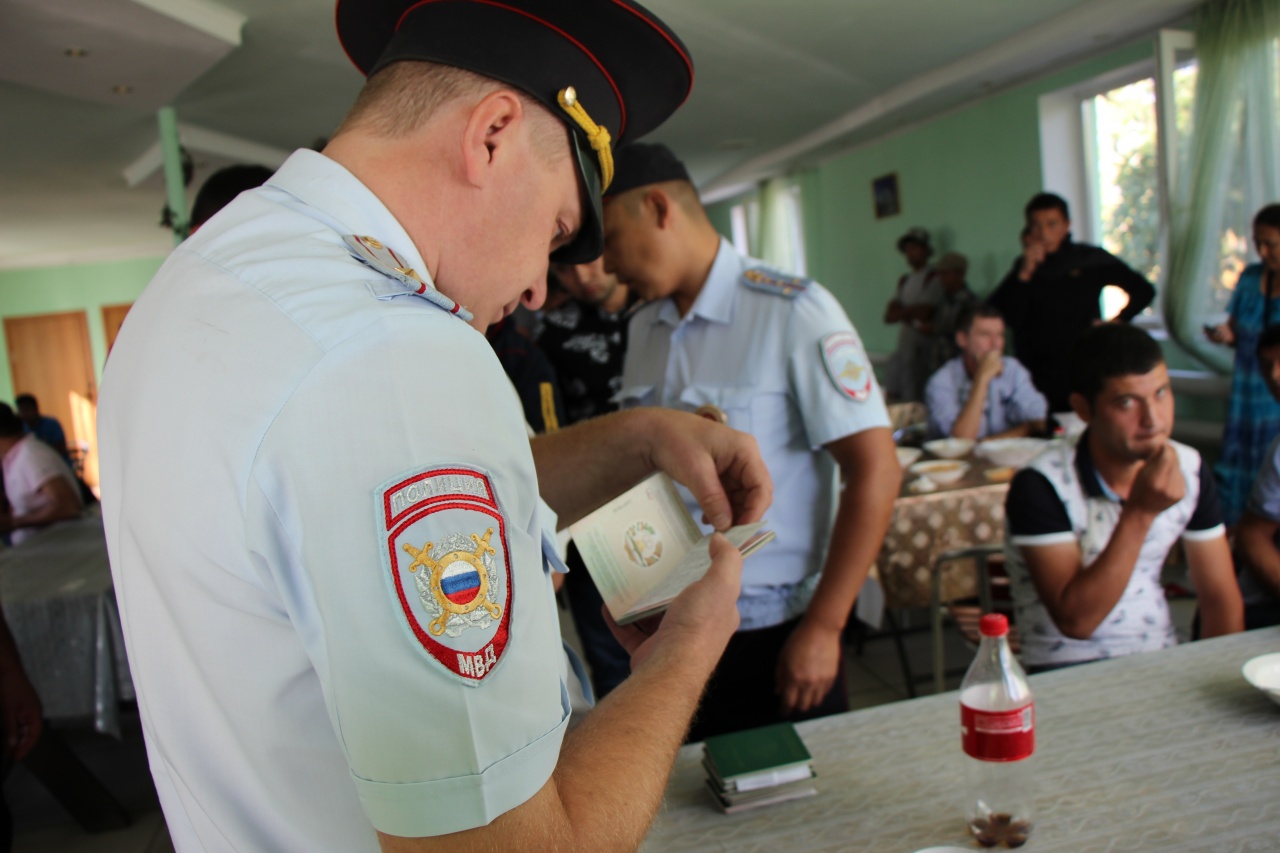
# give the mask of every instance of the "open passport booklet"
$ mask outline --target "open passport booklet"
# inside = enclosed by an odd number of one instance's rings
[[[690,514],[672,480],[662,472],[649,477],[570,527],[571,533],[586,566],[615,621],[621,626],[663,611],[684,588],[702,578],[710,566],[709,535],[704,535]],[[746,558],[775,537],[773,531],[762,529],[765,521],[730,528],[724,535]]]

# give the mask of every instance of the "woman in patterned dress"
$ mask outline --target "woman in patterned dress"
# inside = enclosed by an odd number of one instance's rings
[[[1280,323],[1280,203],[1261,208],[1254,220],[1254,240],[1262,262],[1249,265],[1241,273],[1228,307],[1230,317],[1227,323],[1206,330],[1209,339],[1235,348],[1234,368],[1228,414],[1222,442],[1222,456],[1215,470],[1219,481],[1224,514],[1228,524],[1234,524],[1243,510],[1255,475],[1271,442],[1280,431],[1280,406],[1269,393],[1260,372],[1256,350],[1258,337],[1266,326]]]

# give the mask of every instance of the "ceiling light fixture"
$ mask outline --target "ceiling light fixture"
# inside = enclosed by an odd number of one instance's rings
[[[88,51],[82,48],[74,47],[69,47],[64,50],[64,55],[68,58],[84,58],[88,56]]]
[[[121,95],[127,95],[133,93],[133,87],[124,84],[113,86],[111,90],[114,94]]]

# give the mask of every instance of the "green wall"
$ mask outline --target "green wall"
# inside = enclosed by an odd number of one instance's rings
[[[896,340],[896,331],[879,320],[906,265],[894,244],[909,227],[922,226],[932,233],[936,252],[959,251],[970,257],[969,283],[980,295],[991,291],[1010,266],[1018,250],[1023,204],[1042,188],[1038,97],[1153,56],[1153,41],[1144,41],[1033,81],[918,126],[861,147],[821,165],[792,175],[801,188],[809,274],[833,292],[846,308],[870,351],[890,352]],[[886,174],[897,173],[902,213],[877,220],[872,208],[871,181]],[[732,199],[710,206],[713,222],[727,230]]]
[[[86,312],[95,371],[99,381],[107,350],[101,310],[104,306],[131,303],[139,295],[163,261],[163,256],[114,262],[31,269],[0,270],[0,317],[7,318],[82,310]],[[9,367],[7,342],[0,326],[0,400],[11,402],[15,392]]]

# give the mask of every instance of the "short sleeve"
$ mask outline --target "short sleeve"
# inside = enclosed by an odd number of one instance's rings
[[[483,825],[529,799],[545,784],[555,766],[569,713],[564,660],[544,559],[542,518],[532,457],[517,403],[485,338],[449,317],[388,317],[328,352],[295,389],[275,419],[255,457],[246,516],[248,545],[280,593],[312,662],[360,803],[375,829],[408,838],[445,834]],[[401,365],[429,365],[429,369],[388,370],[385,353],[395,352]]]
[[[802,419],[808,443],[814,450],[839,439],[870,429],[891,426],[888,412],[872,366],[860,339],[839,303],[824,289],[815,284],[793,304],[787,339],[789,351],[788,378],[791,393]]]
[[[1248,502],[1247,507],[1252,513],[1270,521],[1280,523],[1280,436],[1271,443],[1265,456],[1263,464],[1257,474]]]
[[[958,392],[956,388],[950,362],[942,366],[927,382],[925,390],[925,401],[927,412],[929,438],[936,438],[949,436],[963,404],[958,400]]]
[[[1198,475],[1199,489],[1196,507],[1184,530],[1182,538],[1189,541],[1202,541],[1216,538],[1225,534],[1225,520],[1221,507],[1214,478],[1208,464],[1201,458]]]
[[[37,491],[47,483],[58,478],[69,478],[70,472],[64,460],[47,444],[42,442],[31,447],[26,455],[27,467],[26,475],[28,484],[32,491]]]
[[[1049,480],[1041,473],[1033,469],[1024,469],[1015,475],[1006,498],[1006,515],[1007,535],[1010,543],[1016,546],[1031,546],[1057,544],[1076,541],[1076,537],[1066,508]]]

